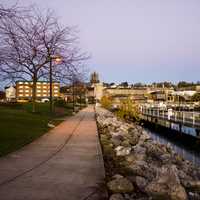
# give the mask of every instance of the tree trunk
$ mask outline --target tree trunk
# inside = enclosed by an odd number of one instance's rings
[[[80,109],[82,109],[82,94],[80,92]]]
[[[35,73],[33,77],[32,93],[32,112],[36,112],[36,91],[37,77]]]

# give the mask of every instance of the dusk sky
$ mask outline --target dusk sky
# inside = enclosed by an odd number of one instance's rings
[[[108,82],[118,82],[127,81],[131,83],[138,82],[171,81],[176,82],[181,80],[192,81],[200,80],[200,0],[18,0],[20,5],[27,5],[34,4],[43,9],[49,8],[54,10],[64,25],[77,25],[80,31],[79,35],[82,49],[90,53],[92,57],[88,64],[90,71],[95,71],[99,72],[101,80]],[[5,5],[12,5],[17,1],[11,0],[0,0]]]

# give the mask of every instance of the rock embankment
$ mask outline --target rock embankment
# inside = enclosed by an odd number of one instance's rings
[[[200,199],[200,169],[192,165],[189,161],[185,160],[173,151],[170,145],[159,144],[152,139],[143,128],[135,124],[130,124],[116,118],[116,116],[110,112],[102,108],[97,108],[96,111],[97,120],[100,136],[100,140],[102,145],[107,177],[107,185],[110,195],[110,200],[130,200],[134,199],[143,200],[151,199],[170,200],[184,200],[188,199],[195,200]]]

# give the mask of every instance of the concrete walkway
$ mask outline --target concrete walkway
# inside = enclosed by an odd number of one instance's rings
[[[70,118],[37,140],[18,151],[0,159],[0,199],[3,200],[90,200],[105,199],[105,193],[101,190],[104,177],[104,170],[102,156],[97,133],[97,129],[94,115],[94,111],[92,107],[88,107],[74,116]]]

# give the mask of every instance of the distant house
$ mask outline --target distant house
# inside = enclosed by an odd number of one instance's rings
[[[174,96],[175,101],[191,101],[192,96],[196,93],[198,92],[191,90],[192,91],[187,90],[185,91],[175,91],[171,94]]]
[[[151,96],[154,101],[166,101],[166,95],[164,91],[153,91],[155,92],[151,92]]]
[[[16,91],[15,87],[11,86],[10,87],[6,87],[5,89],[6,99],[8,101],[12,101],[16,99]]]
[[[199,92],[200,92],[200,85],[197,85],[196,87],[196,91]]]

